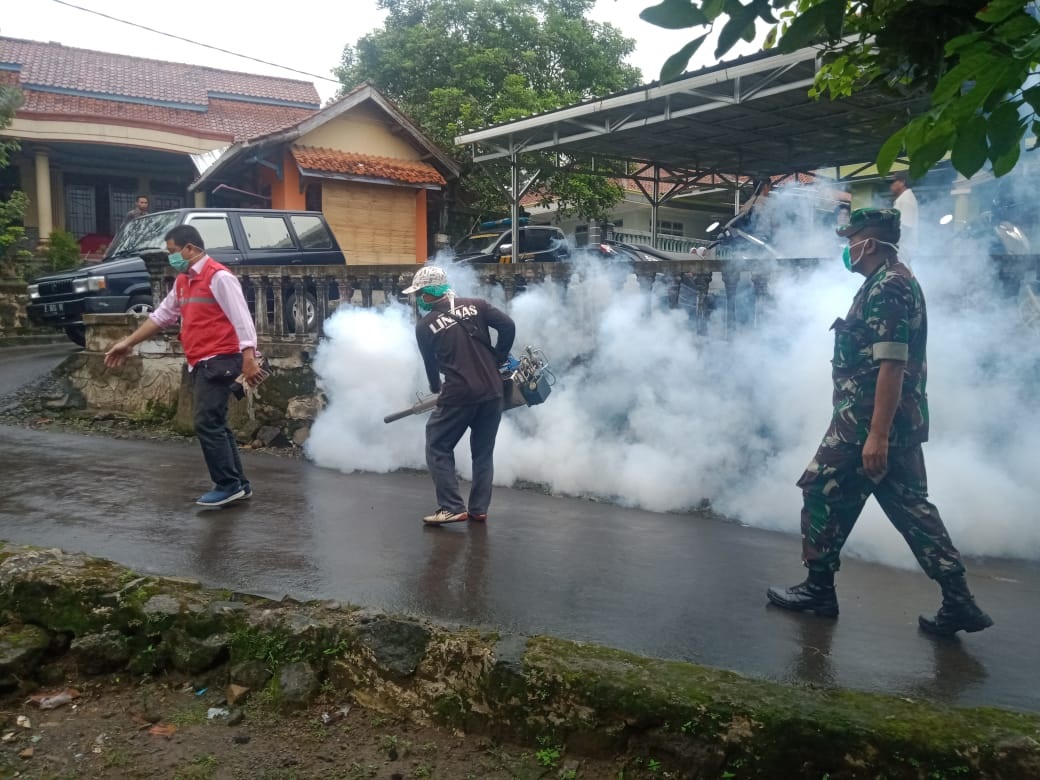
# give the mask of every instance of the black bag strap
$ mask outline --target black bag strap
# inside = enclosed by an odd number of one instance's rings
[[[450,317],[460,324],[468,334],[472,338],[487,348],[498,361],[498,353],[489,340],[485,340],[481,335],[476,332],[475,325],[472,329],[467,322],[455,315],[453,311],[450,310],[443,313]]]

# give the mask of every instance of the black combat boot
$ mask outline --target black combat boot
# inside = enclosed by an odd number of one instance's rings
[[[817,571],[810,569],[807,579],[803,582],[790,588],[768,588],[767,595],[769,601],[776,606],[795,611],[808,612],[825,617],[838,617],[839,609],[834,586],[834,573],[829,571]]]
[[[927,633],[942,636],[952,636],[958,631],[975,632],[980,631],[993,625],[993,620],[978,607],[968,587],[964,573],[957,573],[937,579],[942,591],[942,605],[934,617],[919,616],[919,627]]]

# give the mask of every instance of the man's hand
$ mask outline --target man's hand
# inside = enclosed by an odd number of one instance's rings
[[[887,437],[870,432],[862,451],[862,458],[865,474],[872,479],[879,480],[884,476],[888,469],[888,459],[889,443]]]
[[[262,369],[252,350],[247,350],[243,352],[243,359],[242,374],[246,381],[252,386],[258,384],[261,379]]]
[[[118,367],[124,364],[127,357],[129,356],[134,345],[128,338],[121,340],[114,345],[105,353],[104,360],[105,366],[111,368]]]

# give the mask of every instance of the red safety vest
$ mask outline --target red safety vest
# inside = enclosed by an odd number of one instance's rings
[[[185,273],[177,275],[175,288],[181,313],[181,328],[179,337],[182,343],[188,364],[192,366],[198,361],[211,356],[235,354],[241,351],[239,338],[231,322],[215,298],[211,288],[211,280],[218,271],[229,271],[225,266],[208,257],[201,272],[197,274]]]

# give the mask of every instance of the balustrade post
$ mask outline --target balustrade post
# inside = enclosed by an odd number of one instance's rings
[[[757,327],[760,323],[762,314],[767,310],[771,301],[771,295],[769,289],[769,283],[771,276],[771,272],[760,272],[752,274],[751,278],[754,294],[754,326]]]
[[[740,271],[732,268],[728,263],[722,272],[726,301],[726,328],[727,334],[732,334],[736,327],[736,299],[738,287],[740,279]]]
[[[707,333],[707,325],[710,312],[708,311],[709,303],[709,291],[712,278],[712,273],[698,273],[692,275],[692,285],[695,292],[696,299],[696,316],[697,330],[698,334],[703,335]]]
[[[372,289],[373,287],[371,275],[366,275],[360,279],[360,287],[362,295],[362,299],[361,304],[363,308],[372,308]]]
[[[330,281],[328,276],[319,276],[314,279],[316,304],[315,304],[317,323],[317,332],[319,336],[324,335],[324,326],[330,312],[329,290],[330,286]]]
[[[254,292],[254,318],[258,337],[267,336],[270,332],[270,324],[268,320],[268,307],[267,303],[268,283],[268,277],[264,276],[258,276],[256,282],[253,286]]]
[[[516,291],[517,283],[514,275],[506,273],[499,280],[502,287],[505,299],[508,303],[514,296]]]
[[[286,336],[285,317],[285,299],[284,295],[285,281],[281,275],[274,275],[270,280],[273,293],[273,303],[274,307],[273,318],[273,336],[280,338]]]
[[[307,319],[306,315],[307,303],[306,286],[301,276],[292,276],[290,279],[290,284],[293,294],[295,305],[290,313],[292,317],[294,328],[294,332],[298,338],[307,333]]]

